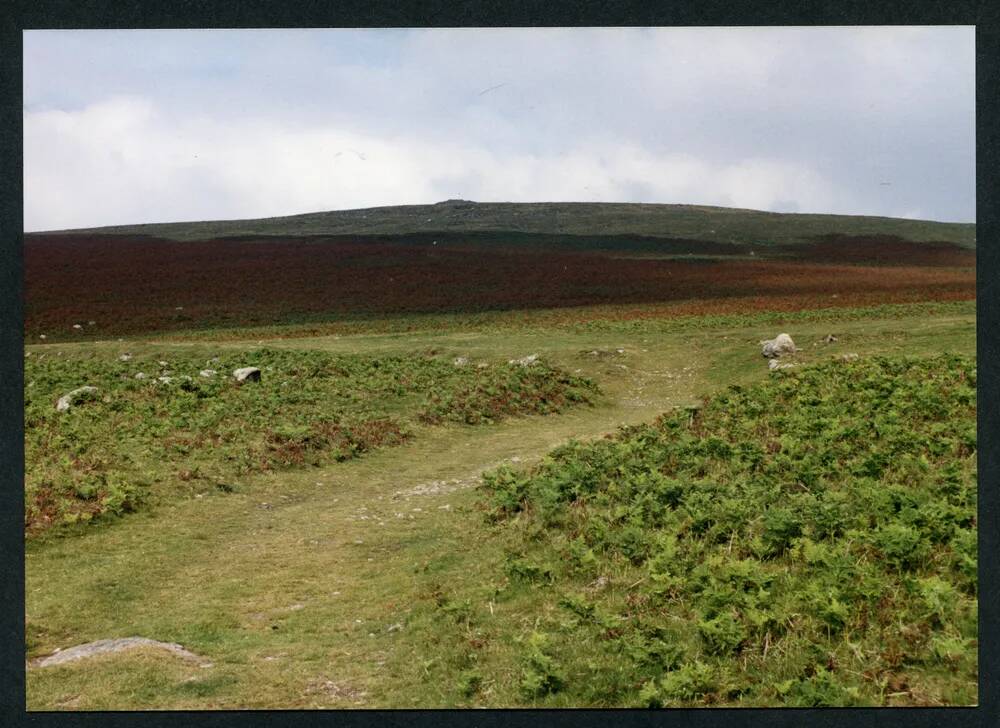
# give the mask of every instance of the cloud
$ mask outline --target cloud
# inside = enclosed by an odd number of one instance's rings
[[[367,31],[173,31],[29,32],[25,34],[25,208],[27,229],[137,222],[257,216],[446,199],[689,202],[801,211],[897,215],[916,209],[939,219],[974,219],[974,52],[971,28],[741,28],[613,29],[479,29]]]
[[[722,166],[686,154],[653,154],[634,144],[589,139],[573,149],[551,155],[501,154],[459,141],[420,142],[406,137],[380,137],[328,126],[292,127],[251,120],[222,122],[202,116],[176,123],[147,99],[122,96],[75,111],[46,111],[25,113],[25,215],[27,229],[123,223],[135,221],[267,216],[330,209],[432,202],[461,195],[483,201],[591,200],[670,201],[768,209],[794,196],[810,209],[832,205],[834,193],[816,172],[801,164],[750,158]]]

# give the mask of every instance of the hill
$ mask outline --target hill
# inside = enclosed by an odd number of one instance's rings
[[[407,205],[310,213],[290,216],[255,219],[143,224],[60,231],[106,235],[143,235],[183,241],[233,237],[338,235],[343,236],[376,236],[430,233],[512,233],[553,236],[635,236],[756,245],[782,245],[800,243],[829,235],[857,237],[892,236],[915,242],[947,242],[966,248],[975,248],[975,225],[881,217],[779,213],[742,209],[691,205],[620,203],[544,202],[534,203],[502,203],[449,200],[430,205]]]

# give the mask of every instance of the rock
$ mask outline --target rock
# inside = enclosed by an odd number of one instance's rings
[[[857,360],[860,356],[856,353],[845,353],[838,358],[842,361],[850,361]]]
[[[169,384],[172,380],[171,377],[167,376],[160,376],[159,378],[158,376],[158,381],[165,384]]]
[[[212,377],[217,373],[216,370],[210,369],[204,369],[199,372],[200,377]]]
[[[82,330],[83,326],[79,324],[74,324],[73,327],[73,329],[78,330]]]
[[[44,340],[48,337],[44,334],[40,334],[38,338]]]
[[[781,363],[776,359],[771,359],[768,364],[770,370],[774,371],[774,370],[791,368],[795,366],[794,364],[790,363]]]
[[[89,320],[88,323],[89,326],[93,326],[96,325],[96,321],[92,320]]]
[[[468,366],[469,360],[466,356],[461,356],[457,357],[453,360],[453,365],[457,367]]]
[[[144,379],[146,376],[144,372],[137,372],[134,378],[137,379]]]
[[[200,663],[200,667],[211,667],[212,663],[174,643],[167,643],[140,637],[129,637],[125,638],[99,640],[59,651],[46,657],[35,660],[29,666],[38,668],[61,664],[99,655],[118,652],[141,647],[150,647],[168,651],[184,659]]]
[[[242,383],[248,381],[260,382],[261,376],[261,370],[256,367],[245,367],[234,370],[233,375],[234,378],[237,382]]]
[[[523,366],[530,366],[538,362],[539,358],[538,354],[532,354],[519,359],[512,359],[507,363]]]
[[[763,356],[769,358],[775,358],[788,353],[794,353],[796,350],[795,344],[789,335],[785,333],[781,333],[774,340],[764,340],[760,342],[762,347],[761,351]]]
[[[169,365],[170,364],[166,361],[161,361],[163,360],[159,361],[158,360],[158,365],[162,367],[165,367]]]
[[[60,398],[56,405],[56,410],[60,412],[66,412],[73,406],[98,399],[97,395],[98,389],[92,386],[84,386],[73,390]]]
[[[826,344],[834,343],[838,341],[837,337],[831,334],[824,339],[824,340]]]
[[[124,353],[118,357],[119,360],[125,362],[125,361],[129,361],[132,357],[133,356],[129,353]]]

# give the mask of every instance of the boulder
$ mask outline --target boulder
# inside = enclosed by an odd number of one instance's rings
[[[523,366],[530,366],[536,363],[539,359],[538,354],[532,354],[519,359],[512,359],[507,363]]]
[[[797,350],[791,337],[785,333],[781,333],[775,339],[769,340],[764,340],[760,342],[762,355],[767,358],[772,359],[786,354],[793,353]]]
[[[59,398],[56,405],[57,412],[66,412],[73,406],[98,399],[98,389],[93,386],[83,386],[68,393]]]
[[[261,370],[256,367],[245,367],[234,370],[233,375],[234,379],[239,383],[243,383],[247,381],[259,382],[261,378]]]

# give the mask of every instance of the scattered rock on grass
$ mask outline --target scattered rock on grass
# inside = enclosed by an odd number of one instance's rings
[[[782,333],[772,340],[764,340],[760,342],[762,347],[761,351],[763,356],[772,359],[789,353],[793,353],[797,350],[791,337],[787,333]]]
[[[210,667],[212,663],[184,648],[180,644],[162,642],[142,637],[127,637],[129,638],[104,639],[76,646],[36,660],[29,664],[30,667],[46,667],[74,661],[103,654],[114,653],[141,647],[149,647],[166,650],[184,659],[199,662],[201,667]]]
[[[460,367],[468,365],[469,361],[468,357],[462,356],[458,356],[453,361],[453,366]]]
[[[261,376],[261,370],[256,367],[245,367],[234,370],[233,375],[234,378],[237,382],[242,383],[248,381],[260,382]]]
[[[135,379],[143,379],[147,376],[146,375],[145,373],[140,371],[135,374]]]
[[[68,393],[59,398],[56,405],[57,412],[66,412],[73,406],[98,399],[97,395],[98,389],[93,386],[83,386]]]
[[[133,356],[129,353],[123,353],[123,354],[119,356],[119,360],[125,362],[125,361],[129,361],[132,357]]]
[[[213,376],[217,373],[216,370],[210,369],[204,369],[199,372],[199,376],[208,378]]]

